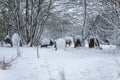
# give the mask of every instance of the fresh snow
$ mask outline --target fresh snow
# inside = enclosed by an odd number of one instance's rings
[[[5,39],[10,38],[10,36],[8,35],[6,35]]]
[[[55,49],[51,47],[47,48],[39,48],[39,53],[40,57],[41,58],[37,59],[36,51],[37,53],[37,48],[33,47],[32,48],[26,47],[20,47],[21,57],[16,59],[12,64],[12,66],[7,70],[0,70],[0,80],[62,80],[61,76],[65,76],[66,77],[62,79],[69,80],[120,80],[120,66],[117,62],[116,60],[120,61],[120,55],[118,54],[112,54],[112,50],[116,47],[110,47],[107,45],[108,46],[103,46],[103,50],[96,49],[82,48],[74,48],[70,47],[65,49],[67,50],[55,50]],[[8,60],[12,59],[10,58],[15,58],[17,54],[17,48],[13,47],[14,48],[6,47],[0,47],[0,59],[4,58]]]
[[[66,39],[64,40],[69,40],[73,41],[73,38],[68,36],[64,38]]]
[[[80,35],[76,35],[75,37],[75,41],[78,39],[82,41],[82,37]]]
[[[64,38],[66,39],[64,40],[70,40],[73,44],[73,38],[68,36]]]

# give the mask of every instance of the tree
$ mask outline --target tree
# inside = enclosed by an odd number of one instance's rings
[[[11,23],[12,29],[14,26],[15,30],[14,32],[17,32],[20,36],[22,40],[22,43],[29,44],[30,42],[31,46],[34,45],[38,45],[39,43],[40,37],[41,37],[44,26],[45,23],[48,18],[52,3],[53,3],[53,0],[2,0],[1,2],[0,0],[0,5],[4,6],[3,7],[2,11],[4,11],[4,7],[7,10],[6,13],[8,15],[6,20],[5,19],[1,19],[6,21],[3,21],[7,23],[5,23],[3,24],[9,23],[10,25]],[[1,14],[4,15],[4,14],[5,13]],[[9,21],[8,23],[7,21],[7,20]],[[8,27],[7,29],[9,29]]]
[[[103,7],[102,18],[107,22],[105,23],[109,23],[111,25],[107,26],[109,29],[105,31],[108,32],[111,34],[110,37],[112,43],[119,47],[120,46],[119,42],[120,42],[119,36],[120,38],[119,33],[120,35],[119,31],[120,33],[120,20],[119,22],[120,18],[120,13],[119,15],[120,11],[120,1],[118,0],[106,0],[104,1],[102,0]]]

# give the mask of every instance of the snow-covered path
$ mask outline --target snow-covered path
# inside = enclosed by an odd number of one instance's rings
[[[105,54],[105,51],[109,48],[105,48],[105,50],[94,49],[82,48],[77,49],[69,48],[65,50],[67,51],[61,50],[56,51],[52,48],[47,48],[49,49],[43,48],[41,48],[39,49],[40,59],[37,59],[36,52],[36,48],[30,48],[24,47],[20,49],[22,56],[15,61],[13,63],[9,70],[0,70],[0,80],[51,80],[61,80],[61,77],[64,76],[66,80],[118,80],[120,76],[119,77],[120,70],[120,66],[116,63],[115,59],[119,60],[120,56],[119,55],[115,55]],[[8,59],[9,59],[14,56],[16,56],[16,48],[0,48],[0,58],[4,57]]]

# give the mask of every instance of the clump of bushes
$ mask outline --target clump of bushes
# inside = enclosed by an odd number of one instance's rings
[[[4,70],[9,69],[9,68],[12,64],[12,62],[16,59],[12,59],[12,57],[9,61],[4,58],[5,59],[1,59],[0,62],[0,69]]]

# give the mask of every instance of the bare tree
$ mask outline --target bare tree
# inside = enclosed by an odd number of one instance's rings
[[[31,46],[33,45],[37,45],[39,42],[40,37],[41,37],[44,26],[45,23],[47,19],[50,14],[49,13],[51,9],[51,6],[53,2],[53,0],[2,0],[1,2],[0,0],[0,5],[1,3],[2,7],[9,11],[6,11],[8,16],[6,21],[3,22],[6,22],[8,20],[12,27],[13,28],[14,26],[15,30],[14,32],[17,32],[20,36],[22,40],[22,43],[29,44],[30,42]],[[4,15],[3,13],[2,15]],[[8,27],[7,29],[9,29]]]

